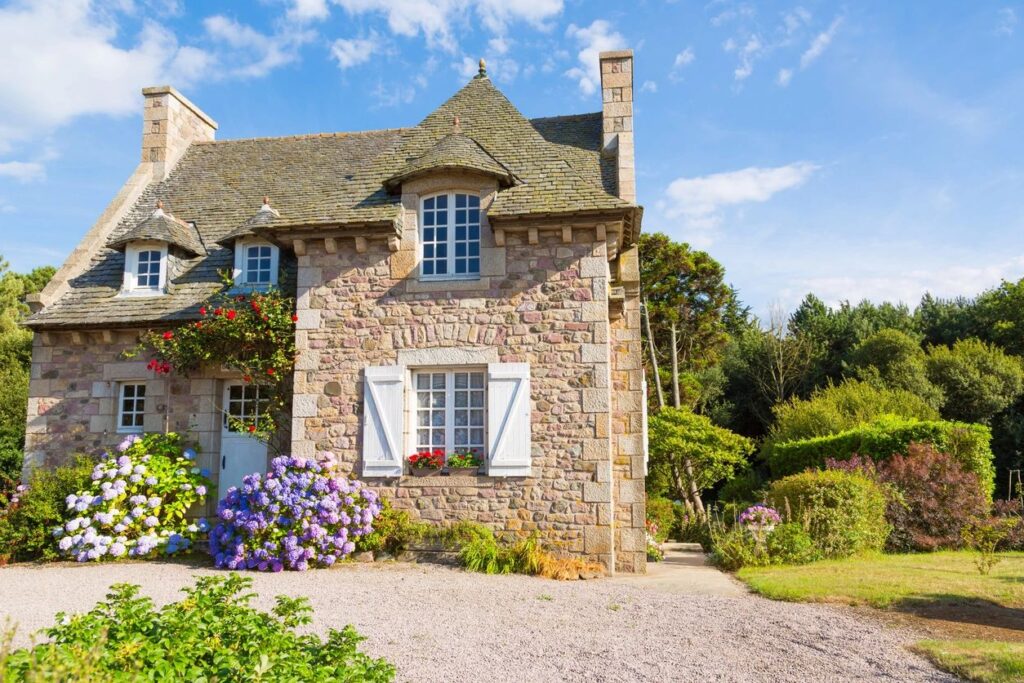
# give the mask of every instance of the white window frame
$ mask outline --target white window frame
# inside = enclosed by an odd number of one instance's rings
[[[146,405],[146,383],[142,381],[127,381],[119,383],[117,394],[116,431],[120,433],[140,434],[144,432],[144,424]],[[129,415],[133,417],[132,422],[136,422],[136,417],[141,418],[142,424],[124,425],[124,418]],[[125,411],[125,400],[130,400],[134,403],[131,411]],[[126,395],[126,390],[131,387],[134,395],[129,399]],[[137,394],[141,386],[144,395],[140,398]]]
[[[261,396],[259,385],[246,383],[240,384],[234,383],[227,386],[225,390],[222,420],[222,429],[228,432],[242,434],[246,433],[231,426],[231,419],[239,420],[240,425],[256,424],[260,416],[265,414],[270,408],[268,396]],[[241,395],[236,399],[231,396],[233,389],[239,389]],[[240,410],[236,413],[232,413],[232,409],[237,405]]]
[[[407,376],[409,378],[407,394],[409,399],[407,416],[408,432],[408,454],[443,447],[446,456],[460,449],[475,449],[482,463],[488,463],[488,414],[487,367],[474,366],[420,367],[411,369]],[[445,374],[445,425],[445,443],[441,445],[421,446],[418,437],[420,409],[418,403],[418,376]],[[466,373],[482,375],[482,406],[469,406],[471,399],[467,399],[467,408],[480,411],[482,419],[481,425],[466,425],[467,429],[479,428],[483,432],[479,444],[455,445],[455,411],[461,409],[455,406],[455,393],[462,390],[455,389],[455,373]]]
[[[482,242],[483,218],[479,195],[468,191],[449,191],[424,195],[420,198],[418,213],[419,231],[418,238],[418,260],[421,280],[428,281],[459,280],[480,280],[482,268]],[[448,272],[443,274],[423,274],[424,254],[424,230],[435,226],[425,226],[425,205],[427,201],[441,196],[447,196],[447,238],[445,242],[447,252],[445,260]],[[462,195],[477,199],[479,215],[477,224],[478,237],[475,241],[477,245],[478,253],[475,257],[466,256],[465,258],[478,258],[478,271],[471,273],[455,273],[456,222],[456,195]],[[475,242],[466,238],[467,245]],[[467,231],[473,225],[467,222]]]
[[[167,243],[154,241],[131,242],[125,249],[125,265],[122,294],[132,296],[159,296],[166,293],[167,281],[168,249]],[[160,252],[159,281],[156,287],[149,286],[143,287],[138,285],[139,257],[141,253],[151,251]]]
[[[250,290],[264,290],[271,287],[276,287],[278,283],[279,263],[280,252],[278,247],[265,240],[237,240],[234,250],[234,264],[233,279],[235,289]],[[248,276],[247,263],[248,259],[247,252],[251,247],[270,247],[270,280],[266,283],[250,283],[246,281]]]

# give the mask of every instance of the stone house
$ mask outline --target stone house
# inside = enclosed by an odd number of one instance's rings
[[[35,332],[27,429],[26,470],[58,464],[75,452],[97,452],[121,441],[125,432],[175,430],[193,436],[222,493],[246,473],[267,468],[268,445],[232,430],[226,416],[249,416],[260,407],[257,391],[229,373],[209,371],[199,376],[157,376],[124,354],[146,332],[197,319],[200,304],[224,286],[218,272],[228,268],[240,290],[278,286],[295,295],[298,321],[290,423],[281,450],[311,457],[330,450],[345,470],[368,481],[399,507],[431,521],[476,520],[503,532],[540,532],[547,544],[631,573],[645,570],[645,391],[641,366],[637,240],[643,210],[635,202],[632,51],[601,54],[602,112],[528,120],[493,86],[481,61],[480,73],[420,123],[404,129],[215,141],[216,123],[172,87],[144,89],[142,162],[34,304],[28,324]],[[477,448],[486,461],[478,475],[408,476],[406,456],[425,448]]]

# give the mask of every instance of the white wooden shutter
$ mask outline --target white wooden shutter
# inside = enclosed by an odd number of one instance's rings
[[[642,379],[642,447],[644,470],[645,477],[649,474],[649,451],[648,428],[648,401],[647,384],[646,379]]]
[[[530,367],[528,363],[490,363],[488,367],[487,399],[488,409],[488,476],[531,476],[531,418]]]
[[[371,366],[365,368],[363,419],[363,477],[400,477],[403,471],[403,458],[402,454],[404,405],[403,401],[406,370],[405,366]]]

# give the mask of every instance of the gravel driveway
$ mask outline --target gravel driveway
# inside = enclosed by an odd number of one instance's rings
[[[362,649],[395,662],[401,681],[738,681],[954,681],[902,647],[913,637],[830,607],[772,602],[754,596],[728,597],[666,593],[639,582],[619,583],[610,581],[558,582],[523,576],[487,576],[431,565],[373,564],[297,573],[253,575],[261,608],[272,607],[274,594],[308,595],[314,608],[316,631],[351,623],[368,638]],[[20,624],[19,644],[27,643],[28,632],[50,625],[56,611],[85,611],[103,596],[110,583],[136,582],[159,603],[175,600],[192,575],[213,572],[181,564],[148,562],[95,565],[14,566],[0,569],[0,624],[8,617]]]

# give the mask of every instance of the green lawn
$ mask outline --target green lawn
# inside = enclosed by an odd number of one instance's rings
[[[928,640],[917,644],[916,648],[941,668],[969,680],[987,683],[1012,683],[1024,680],[1024,643],[1014,643],[974,640],[962,641],[940,640]]]
[[[822,601],[869,605],[880,608],[886,608],[907,600],[925,600],[986,601],[1010,608],[1024,607],[1024,553],[1000,553],[1001,560],[987,576],[981,576],[974,565],[972,553],[947,551],[927,554],[874,555],[843,560],[817,562],[810,565],[741,569],[736,576],[755,591],[769,598],[790,601]]]
[[[939,667],[968,679],[985,683],[1001,683],[1024,680],[1024,642],[1016,642],[1014,629],[1018,629],[1024,604],[1024,553],[1001,553],[1001,560],[987,576],[979,575],[971,552],[941,552],[927,554],[875,555],[796,566],[741,569],[736,576],[754,591],[768,598],[790,601],[835,602],[899,611],[946,621],[946,628],[940,632],[950,639],[921,641],[916,647]],[[931,625],[942,622],[918,621]],[[986,639],[1007,637],[1003,640]]]

